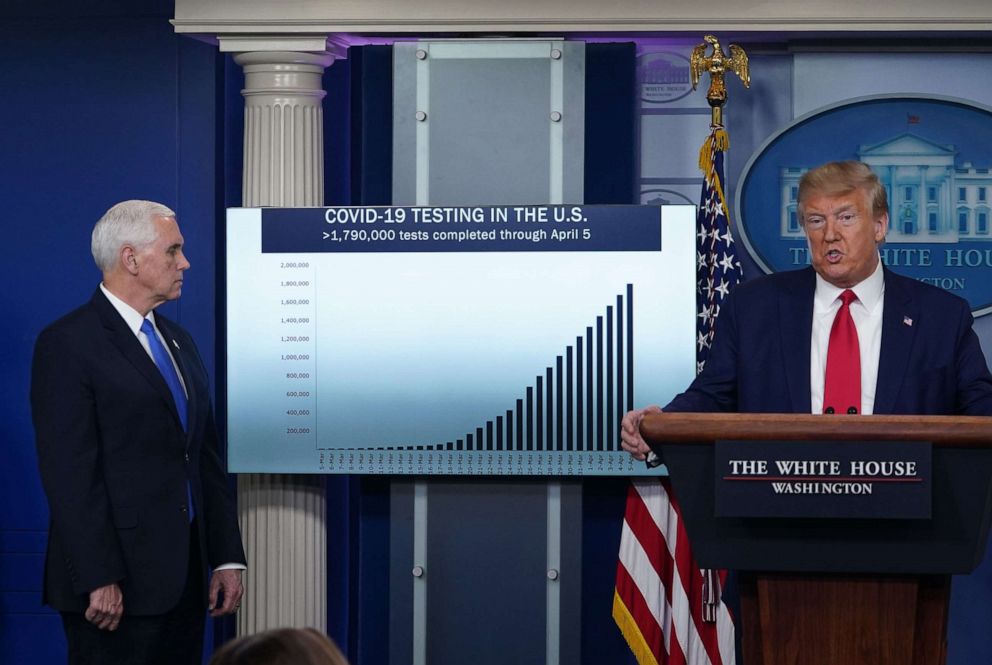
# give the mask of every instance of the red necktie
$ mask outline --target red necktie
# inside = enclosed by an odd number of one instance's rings
[[[847,289],[840,296],[842,303],[836,315],[830,332],[826,365],[824,393],[824,413],[856,414],[861,412],[861,375],[859,342],[856,328],[850,312],[850,304],[857,298],[853,291]]]

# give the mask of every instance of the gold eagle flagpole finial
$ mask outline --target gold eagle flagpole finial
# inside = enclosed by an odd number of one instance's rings
[[[704,42],[693,48],[690,58],[690,70],[692,86],[694,90],[703,74],[707,72],[710,74],[710,83],[706,98],[711,108],[711,129],[718,142],[717,149],[723,151],[729,147],[729,141],[723,124],[722,107],[727,102],[727,92],[724,75],[728,71],[738,75],[746,88],[750,86],[750,77],[748,57],[743,48],[736,44],[729,45],[729,56],[725,54],[717,37],[708,34],[704,36]],[[706,50],[711,47],[713,52],[707,57]]]

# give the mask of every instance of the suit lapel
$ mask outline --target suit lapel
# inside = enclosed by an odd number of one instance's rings
[[[783,358],[793,413],[810,413],[811,408],[810,391],[810,349],[815,277],[811,268],[801,272],[792,280],[784,286],[779,302],[779,328],[783,353]]]
[[[912,322],[919,320],[918,305],[907,289],[903,288],[899,277],[884,269],[885,287],[881,344],[877,382],[874,406],[874,413],[883,414],[892,413],[908,364],[906,360],[910,355],[917,328]]]
[[[158,368],[119,313],[98,288],[91,302],[95,308],[111,342],[130,363],[148,382],[162,398],[178,422],[179,418],[173,397],[166,382]]]

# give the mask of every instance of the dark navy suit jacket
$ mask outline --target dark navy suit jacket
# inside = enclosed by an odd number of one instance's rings
[[[137,615],[161,614],[176,605],[184,588],[189,560],[190,529],[187,511],[187,479],[193,494],[202,563],[212,565],[245,562],[233,499],[220,456],[205,367],[189,334],[159,314],[155,321],[179,367],[188,393],[188,429],[184,433],[171,393],[160,372],[118,312],[98,288],[91,301],[45,328],[37,339],[32,370],[31,400],[41,475],[51,514],[43,600],[59,611],[84,611],[90,590],[116,581],[122,588],[126,613]]]
[[[810,412],[810,351],[815,275],[812,268],[774,274],[741,284],[729,295],[720,312],[710,359],[689,388],[665,407],[665,411],[694,412]],[[945,291],[884,269],[885,292],[881,344],[874,414],[992,415],[992,377],[972,326],[973,319],[966,301]]]

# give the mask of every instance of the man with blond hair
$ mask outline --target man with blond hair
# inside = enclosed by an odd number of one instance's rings
[[[663,410],[678,412],[777,412],[827,414],[871,414],[992,415],[992,377],[973,327],[973,319],[967,302],[951,293],[892,272],[882,265],[878,248],[884,241],[890,220],[885,188],[867,165],[855,161],[830,162],[803,174],[798,191],[798,214],[808,241],[811,268],[774,274],[746,282],[732,292],[721,309],[710,356],[704,368],[684,393],[675,397]],[[652,453],[638,431],[644,414],[662,411],[657,405],[628,412],[621,422],[622,446],[637,459],[646,460]]]

